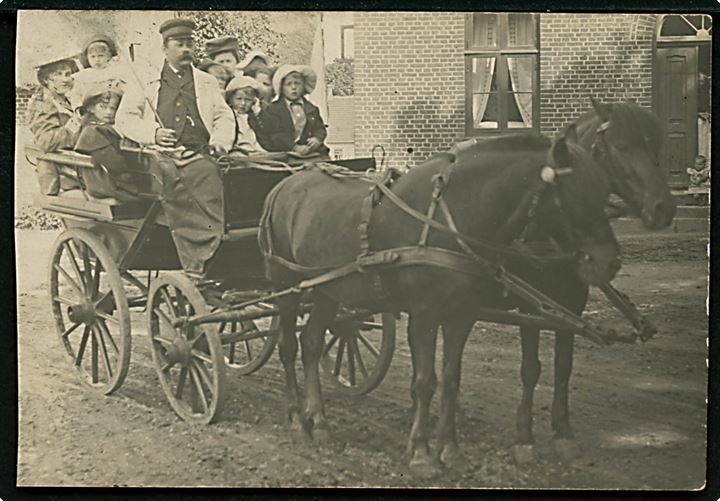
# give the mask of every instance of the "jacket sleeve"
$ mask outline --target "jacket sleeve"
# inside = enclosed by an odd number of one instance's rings
[[[292,150],[295,144],[293,135],[283,130],[282,123],[282,118],[277,111],[278,106],[274,103],[261,112],[259,119],[261,125],[259,134],[256,130],[256,135],[261,146],[268,151],[279,152],[286,152]]]
[[[212,86],[215,89],[210,90],[213,102],[213,126],[209,141],[210,144],[217,144],[230,151],[233,145],[235,138],[236,123],[233,111],[225,101],[215,81],[214,77],[210,77],[213,78]]]
[[[56,151],[62,148],[73,148],[79,131],[65,125],[61,120],[60,114],[54,104],[45,101],[33,100],[29,106],[28,114],[30,118],[30,129],[34,137],[34,141],[36,146],[45,152],[51,152]]]
[[[327,129],[325,124],[319,112],[319,110],[316,106],[312,105],[311,115],[313,118],[312,123],[312,127],[309,131],[309,136],[317,138],[319,141],[324,142],[327,136]]]
[[[115,127],[122,135],[139,143],[147,145],[155,143],[155,132],[160,126],[156,121],[151,111],[148,107],[143,91],[139,85],[128,85],[119,106],[116,116]]]

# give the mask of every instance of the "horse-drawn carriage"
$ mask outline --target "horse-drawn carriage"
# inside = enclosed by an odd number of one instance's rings
[[[132,201],[95,200],[79,189],[80,196],[40,197],[37,205],[62,217],[66,228],[52,248],[50,267],[50,293],[58,334],[82,380],[108,394],[121,386],[130,362],[130,309],[146,309],[154,364],[171,407],[184,419],[207,423],[217,416],[223,403],[225,368],[246,374],[256,371],[268,360],[280,338],[280,355],[286,370],[290,410],[300,421],[294,367],[297,331],[311,354],[305,359],[307,412],[318,433],[323,432],[323,409],[313,365],[319,363],[338,388],[354,394],[368,392],[382,380],[393,356],[397,312],[410,313],[408,331],[413,357],[413,397],[416,413],[411,439],[412,465],[425,472],[438,471],[427,451],[427,414],[434,387],[435,335],[440,324],[452,358],[444,362],[443,392],[456,392],[464,340],[474,320],[482,320],[531,327],[521,336],[536,337],[540,329],[554,330],[569,340],[574,332],[601,343],[649,338],[655,330],[608,281],[618,269],[617,245],[603,210],[609,191],[620,194],[652,227],[665,226],[675,212],[666,184],[652,169],[642,170],[643,163],[626,164],[616,142],[638,139],[632,144],[653,166],[655,124],[633,105],[608,110],[599,108],[578,122],[579,133],[573,128],[555,142],[543,137],[519,136],[460,144],[400,177],[352,175],[375,168],[375,158],[321,164],[309,169],[263,166],[247,161],[221,163],[225,204],[224,239],[207,268],[207,282],[199,285],[183,274],[163,212],[147,151],[126,151],[128,169],[141,187]],[[586,277],[563,292],[587,297],[587,283],[598,284],[636,329],[629,337],[589,325],[579,316],[585,300],[569,309],[542,292],[548,277],[532,285],[504,267],[514,260],[532,264],[544,259],[539,251],[508,244],[530,225],[536,224],[566,250],[555,257],[562,266],[550,269],[563,288],[571,266]],[[453,464],[456,453],[452,395],[443,403],[443,462]],[[97,168],[88,157],[69,153],[41,155],[44,159],[68,166],[83,180],[83,171]],[[334,193],[323,198],[314,188],[327,175],[367,180],[366,185],[324,187]],[[555,344],[568,378],[573,342]],[[571,437],[565,394],[557,435]],[[652,127],[626,132],[628,112],[645,120]],[[322,256],[333,254],[335,242],[346,250],[339,266],[329,266]],[[624,169],[643,179],[643,186],[625,184]],[[376,300],[372,308],[351,299],[360,295]],[[352,226],[341,215],[343,206],[351,206]],[[374,231],[375,250],[367,246],[370,226]],[[325,337],[322,348],[309,339],[319,334]],[[305,252],[303,264],[293,254],[297,248]],[[534,355],[523,342],[523,360]],[[305,313],[310,315],[303,326],[294,321]],[[524,399],[519,414],[532,412]],[[520,443],[531,439],[524,425]],[[382,270],[386,284],[372,278]],[[383,284],[388,292],[387,308],[383,302]],[[294,203],[305,195],[309,203]],[[294,236],[296,223],[304,230]],[[310,221],[327,218],[314,227]]]
[[[195,325],[179,325],[175,319],[208,313],[233,311],[239,303],[270,294],[257,241],[258,223],[265,195],[277,182],[291,174],[298,165],[283,167],[277,162],[260,164],[236,159],[220,162],[225,196],[225,222],[222,243],[207,267],[207,280],[200,288],[183,273],[168,225],[164,220],[151,151],[124,149],[131,181],[138,189],[133,200],[91,197],[93,170],[102,169],[90,157],[73,152],[42,153],[29,148],[27,152],[42,160],[52,161],[75,173],[81,188],[53,196],[37,196],[35,205],[60,217],[65,228],[50,251],[50,296],[58,334],[82,382],[108,395],[119,388],[127,375],[131,351],[131,311],[146,311],[153,358],[164,390],[173,409],[184,419],[208,422],[218,414],[223,402],[225,367],[241,375],[253,373],[268,361],[277,343],[277,314],[272,299],[256,302],[243,317]],[[371,315],[366,312],[348,310],[339,321],[345,328],[329,332],[324,368],[334,383],[351,393],[366,393],[381,381],[391,361],[395,337],[395,318],[388,314]],[[327,162],[356,171],[375,169],[375,157]]]

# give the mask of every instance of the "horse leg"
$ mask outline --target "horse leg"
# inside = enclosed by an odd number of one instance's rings
[[[554,393],[551,414],[551,421],[554,434],[554,443],[556,452],[564,461],[571,461],[577,458],[580,453],[579,447],[575,441],[571,427],[569,409],[569,382],[572,370],[573,360],[574,336],[572,332],[562,331],[556,333],[555,342],[554,377]]]
[[[303,423],[295,365],[298,349],[298,345],[295,331],[299,306],[299,295],[283,296],[277,300],[280,319],[280,333],[278,343],[279,354],[285,371],[286,395],[288,406],[288,415],[292,430],[296,437],[302,440],[309,440],[309,435]]]
[[[457,400],[461,378],[461,366],[463,350],[470,331],[475,321],[474,318],[457,317],[442,322],[443,348],[443,366],[441,382],[441,390],[440,411],[437,429],[437,433],[439,442],[440,460],[448,467],[456,469],[463,469],[467,464],[457,442],[456,431],[456,420]]]
[[[516,463],[521,465],[528,464],[534,461],[534,439],[532,431],[533,414],[532,410],[534,393],[541,371],[541,364],[538,357],[539,339],[540,329],[524,326],[520,328],[522,353],[521,370],[521,377],[523,388],[521,401],[517,410],[516,419],[517,442],[513,448],[513,455]]]
[[[310,425],[314,442],[323,443],[330,441],[329,428],[324,413],[319,370],[319,363],[324,345],[324,335],[328,326],[337,313],[338,303],[324,296],[317,294],[314,297],[313,307],[306,327],[301,334],[302,357],[305,380],[305,414],[306,422]]]
[[[428,315],[410,314],[408,325],[408,343],[411,349],[413,372],[411,387],[411,395],[413,400],[414,418],[408,445],[408,453],[410,457],[410,469],[414,476],[424,478],[431,478],[440,474],[442,470],[436,459],[431,454],[429,448],[429,411],[432,398],[437,385],[437,377],[435,371],[435,359],[438,322]]]

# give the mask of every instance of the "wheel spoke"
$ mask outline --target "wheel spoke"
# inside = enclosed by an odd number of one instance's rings
[[[93,332],[95,336],[97,344],[99,345],[100,351],[103,357],[103,361],[105,366],[108,379],[112,379],[113,376],[112,371],[112,367],[103,335],[99,327],[93,325]]]
[[[212,378],[204,364],[195,360],[192,361],[193,366],[201,377],[203,381],[209,389],[213,389],[213,383]]]
[[[362,322],[361,327],[362,330],[369,330],[382,329],[382,325],[381,323],[366,321],[367,322]]]
[[[250,342],[247,340],[244,341],[248,360],[252,360],[253,358],[252,351],[250,346]]]
[[[178,401],[181,399],[187,377],[188,369],[185,365],[181,369],[178,379],[178,384],[176,388],[175,397]]]
[[[194,349],[192,349],[192,354],[193,356],[210,364],[213,365],[213,362],[211,357],[207,354],[201,351]]]
[[[368,372],[366,367],[361,353],[356,338],[353,338],[350,343],[352,347],[356,359],[361,372],[364,379],[368,379]]]
[[[340,337],[335,335],[331,333],[331,339],[325,346],[323,350],[322,356],[326,356],[332,347],[340,338]]]
[[[166,287],[162,287],[160,290],[163,299],[167,305],[172,318],[176,318],[178,315],[174,305],[172,299],[169,294]]]
[[[92,295],[94,292],[94,285],[93,272],[92,268],[90,264],[90,259],[87,246],[83,246],[82,251],[83,271],[84,273],[85,283],[89,291]]]
[[[174,340],[172,340],[162,337],[158,335],[158,336],[153,337],[153,341],[156,341],[162,344],[167,345],[169,346],[174,344]]]
[[[160,307],[156,307],[153,311],[153,312],[158,318],[158,319],[167,324],[167,325],[171,330],[175,331],[175,328],[172,321],[163,311],[158,308]]]
[[[69,306],[71,306],[77,304],[77,301],[73,301],[64,297],[60,296],[57,296],[53,297],[53,300]]]
[[[365,346],[374,356],[375,358],[379,358],[379,353],[377,349],[368,341],[362,333],[358,333],[357,336],[360,340]]]
[[[70,285],[80,297],[84,297],[85,293],[83,290],[71,276],[67,271],[58,264],[55,264],[55,269],[63,275]]]
[[[98,325],[103,334],[106,336],[113,348],[115,352],[119,354],[120,351],[112,336],[112,335],[107,327],[107,326],[101,319],[99,322],[98,320]]]
[[[184,295],[181,290],[177,289],[176,290],[175,298],[180,316],[187,316],[191,315],[190,308],[188,308],[188,304],[186,299]]]
[[[95,268],[94,266],[95,273],[92,279],[92,295],[95,296],[99,292],[100,280],[100,276],[102,269],[102,265],[100,261],[99,257],[96,256],[95,261]]]
[[[120,323],[120,320],[109,314],[103,311],[99,310],[95,310],[96,315],[107,321],[111,322],[117,325],[121,324]]]
[[[95,336],[93,335],[90,340],[91,342],[91,368],[92,382],[96,384],[99,380],[99,375],[98,345],[97,341]]]
[[[197,369],[191,365],[190,370],[191,377],[195,386],[197,395],[200,397],[200,401],[202,405],[204,413],[207,413],[209,410],[209,405],[199,377],[197,373]]]
[[[65,339],[81,325],[83,323],[77,322],[79,323],[74,323],[72,326],[65,330],[62,334],[62,338]]]
[[[353,341],[352,336],[347,343],[347,349],[348,371],[349,381],[351,386],[355,386],[356,382],[355,371],[355,355],[353,349]]]
[[[72,248],[71,241],[66,241],[63,245],[67,250],[69,255],[69,259],[72,264],[73,269],[77,276],[77,277],[83,285],[87,285],[83,281],[83,275],[78,265],[77,261],[77,257],[75,253]]]
[[[75,365],[79,367],[83,358],[89,336],[89,327],[85,326],[84,332],[80,344],[77,355],[76,356]]]
[[[341,338],[338,347],[337,356],[333,372],[334,376],[337,377],[340,373],[340,368],[341,370],[343,356],[345,349],[346,342],[344,338]]]

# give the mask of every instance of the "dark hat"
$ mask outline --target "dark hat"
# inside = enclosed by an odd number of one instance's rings
[[[105,35],[101,34],[96,34],[89,38],[88,38],[84,45],[82,52],[79,57],[81,64],[86,68],[91,67],[87,58],[87,52],[91,44],[99,42],[104,43],[108,46],[112,57],[117,56],[117,48],[115,42],[109,37]]]
[[[37,76],[38,82],[42,84],[46,76],[57,68],[62,65],[67,65],[70,67],[71,73],[75,73],[79,71],[79,68],[75,59],[76,56],[70,56],[66,57],[56,58],[36,66],[35,68]]]
[[[162,23],[159,30],[163,37],[164,42],[165,41],[171,38],[178,39],[191,38],[196,27],[196,25],[192,20],[186,19],[176,19],[178,18],[168,20]]]
[[[222,37],[218,37],[207,41],[205,45],[205,51],[207,56],[211,58],[218,54],[225,52],[232,52],[238,61],[240,60],[238,42],[237,38],[232,36],[224,36]]]

